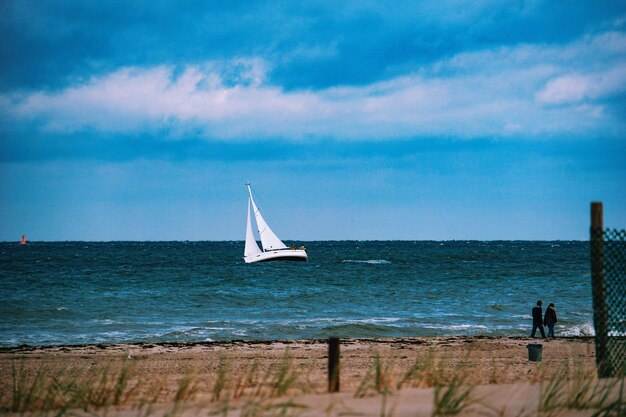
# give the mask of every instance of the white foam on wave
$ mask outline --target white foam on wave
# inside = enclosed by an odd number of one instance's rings
[[[422,327],[431,329],[454,330],[460,330],[475,329],[479,329],[483,330],[488,329],[488,326],[482,325],[465,324],[462,324],[458,325],[425,325]]]
[[[94,324],[107,326],[109,325],[124,324],[124,323],[120,321],[116,321],[111,319],[92,319],[88,321]]]
[[[285,320],[277,322],[282,325],[296,325],[305,327],[309,324],[313,324],[329,323],[342,325],[349,324],[367,324],[390,323],[398,322],[403,320],[403,318],[395,317],[378,317],[358,319],[356,318],[334,317],[321,317],[317,318]]]
[[[98,334],[98,337],[102,340],[100,341],[106,342],[108,338],[112,338],[116,339],[121,337],[126,336],[126,333],[121,331],[110,331],[106,332],[102,332]]]
[[[575,325],[569,328],[560,331],[559,334],[565,336],[595,336],[595,330],[592,324],[589,323],[585,323],[580,325]]]
[[[355,260],[347,259],[349,260],[344,260],[341,262],[348,263],[356,263],[375,264],[390,264],[391,262],[387,260],[383,259],[360,260]]]
[[[374,318],[368,319],[354,320],[355,322],[372,323],[388,323],[397,322],[402,320],[401,318],[391,317],[382,317],[380,318]]]
[[[168,330],[152,335],[160,338],[167,337],[185,338],[190,337],[196,338],[203,337],[205,341],[214,341],[210,336],[214,336],[217,334],[230,334],[234,336],[247,336],[247,331],[244,329],[238,329],[234,327],[215,327],[217,326],[208,327],[188,326],[181,325],[177,326],[171,326]]]

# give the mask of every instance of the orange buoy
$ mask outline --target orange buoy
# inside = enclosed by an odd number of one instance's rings
[[[22,245],[25,245],[26,244],[26,240],[25,235],[22,235],[21,242]]]

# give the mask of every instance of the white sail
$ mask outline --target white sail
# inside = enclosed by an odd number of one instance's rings
[[[248,184],[249,195],[255,217],[256,222],[262,246],[264,251],[279,249],[284,249],[288,247],[275,235],[266,222],[262,216],[255,203],[251,192],[250,185]]]
[[[248,205],[247,221],[246,236],[244,253],[244,257],[251,257],[258,254],[262,252],[258,245],[254,236],[251,223],[250,208],[250,202],[251,198],[249,198]]]

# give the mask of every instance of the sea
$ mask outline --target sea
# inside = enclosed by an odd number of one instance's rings
[[[593,336],[589,242],[573,241],[333,241],[285,242],[307,246],[308,262],[243,263],[243,241],[207,242],[30,242],[24,246],[13,242],[0,243],[0,347],[115,343],[319,339],[335,336],[346,338],[377,338],[455,335],[528,336],[531,330],[531,310],[538,299],[555,305],[559,320],[555,328],[556,336]]]

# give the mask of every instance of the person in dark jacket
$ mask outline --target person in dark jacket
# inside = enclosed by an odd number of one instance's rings
[[[554,305],[554,303],[550,303],[547,309],[546,310],[544,318],[544,325],[548,327],[548,337],[555,337],[554,334],[554,326],[557,321],[557,317]]]
[[[542,308],[542,301],[538,299],[536,306],[532,310],[533,325],[532,330],[531,337],[535,337],[536,331],[538,327],[543,338],[545,338],[545,333],[543,327],[543,323],[542,319],[543,315]]]

